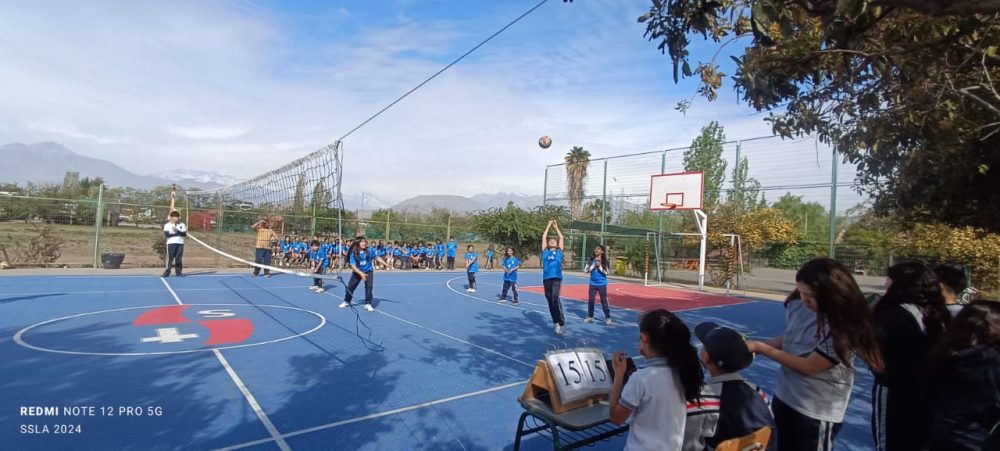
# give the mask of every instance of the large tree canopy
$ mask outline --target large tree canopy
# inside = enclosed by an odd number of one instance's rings
[[[783,136],[815,134],[859,166],[858,179],[861,189],[874,197],[876,209],[916,220],[931,219],[998,230],[1000,226],[993,218],[1000,216],[1000,97],[995,81],[1000,80],[1000,1],[960,0],[653,0],[651,9],[638,20],[647,24],[646,36],[674,61],[675,78],[697,75],[702,80],[697,92],[713,101],[725,77],[715,60],[721,52],[704,61],[690,61],[690,37],[700,35],[717,43],[719,49],[735,42],[745,45],[731,80],[742,100],[757,110],[768,110],[773,131]],[[682,110],[690,106],[684,101],[678,107]]]

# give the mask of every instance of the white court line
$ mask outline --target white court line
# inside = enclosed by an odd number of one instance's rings
[[[433,333],[444,337],[505,358],[528,367],[533,368],[535,365],[523,361],[495,350],[481,346],[439,331],[438,330],[415,323],[385,312],[380,309],[376,309],[374,313],[379,313],[402,322],[416,327],[421,328]],[[323,293],[338,299],[343,299],[343,297],[337,295],[329,292]]]
[[[512,383],[463,394],[417,404],[382,412],[334,422],[282,434],[278,438],[283,439],[359,422],[384,417],[463,399],[503,390],[510,388],[524,385],[528,380]],[[248,442],[217,449],[214,451],[226,451],[244,448],[274,441],[276,439],[264,439],[255,441]]]
[[[290,451],[290,448],[247,387],[219,350],[214,349],[213,353],[241,392],[265,428],[282,451]],[[165,278],[160,278],[162,282],[179,305],[184,305],[177,294],[167,282]]]
[[[22,296],[63,295],[92,294],[119,294],[148,293],[159,292],[159,289],[134,289],[130,290],[107,290],[73,291],[31,292],[0,293],[0,300],[5,297]],[[254,286],[255,287],[217,288],[175,288],[175,292],[198,292],[221,291],[258,291],[260,287]],[[380,283],[380,286],[435,286],[440,285],[440,282],[422,282],[420,283],[399,283],[395,284],[385,283]],[[295,289],[308,286],[304,284],[261,287],[271,289]]]

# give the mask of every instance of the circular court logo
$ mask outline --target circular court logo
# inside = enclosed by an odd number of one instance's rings
[[[26,327],[14,334],[14,341],[22,346],[39,351],[67,354],[117,356],[178,354],[248,347],[280,342],[312,333],[325,325],[325,317],[315,312],[290,306],[234,304],[187,304],[183,305],[134,307],[84,313],[52,319]]]

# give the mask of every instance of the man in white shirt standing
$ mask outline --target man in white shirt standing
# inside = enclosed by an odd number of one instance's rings
[[[182,260],[184,244],[184,238],[187,234],[187,229],[185,224],[180,221],[180,215],[178,211],[171,211],[168,217],[168,221],[164,226],[164,234],[166,238],[167,250],[167,265],[162,277],[169,277],[171,268],[176,268],[176,276],[182,276]]]

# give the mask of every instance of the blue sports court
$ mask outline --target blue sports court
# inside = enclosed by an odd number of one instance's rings
[[[252,279],[248,274],[205,273],[166,279],[150,276],[4,276],[0,281],[0,353],[5,366],[0,376],[0,450],[71,449],[332,449],[511,450],[517,421],[522,409],[517,401],[535,364],[547,350],[586,344],[610,353],[621,349],[636,355],[638,310],[613,307],[614,325],[583,324],[587,303],[566,298],[567,334],[554,335],[543,295],[522,288],[520,305],[496,302],[502,273],[480,273],[478,294],[465,292],[465,273],[382,272],[375,275],[375,312],[337,308],[344,289],[331,283],[329,291],[318,295],[307,289],[311,280],[288,275]],[[752,337],[772,337],[782,332],[783,310],[779,302],[739,298],[731,305],[703,307],[691,301],[680,314],[692,326],[707,319],[734,327]],[[839,449],[869,449],[870,373],[861,367],[848,418],[838,440]],[[776,377],[776,364],[760,358],[743,374],[770,392]],[[552,444],[534,435],[524,442],[521,449],[551,449]],[[520,287],[541,286],[540,272],[524,272]],[[597,445],[597,449],[622,449],[625,439],[623,435]],[[583,277],[567,276],[564,286],[586,285]],[[663,291],[665,299],[680,290],[636,287]]]

